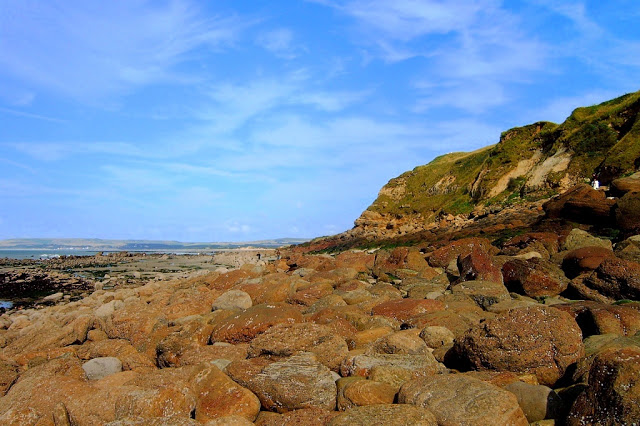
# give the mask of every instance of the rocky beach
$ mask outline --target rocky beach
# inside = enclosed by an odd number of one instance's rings
[[[469,154],[451,154],[390,181],[370,208],[345,233],[271,251],[234,251],[212,256],[135,255],[126,253],[36,261],[4,261],[0,270],[2,296],[17,300],[29,290],[34,293],[0,316],[0,423],[10,425],[500,425],[630,425],[640,423],[640,152],[639,93],[583,111],[562,125],[538,124],[505,132],[497,145]],[[604,147],[575,143],[584,125],[617,137]],[[601,187],[588,181],[593,172],[602,182]]]

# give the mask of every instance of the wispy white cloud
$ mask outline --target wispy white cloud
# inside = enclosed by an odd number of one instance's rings
[[[258,118],[267,113],[279,109],[300,106],[312,107],[316,110],[335,113],[364,100],[371,93],[367,90],[355,91],[340,91],[324,90],[313,87],[312,79],[302,69],[278,78],[258,78],[247,83],[235,84],[228,83],[214,86],[209,93],[209,98],[206,105],[201,108],[197,114],[198,118],[205,123],[210,132],[225,133],[232,132],[245,125],[249,120]]]
[[[218,49],[232,42],[250,23],[235,17],[202,17],[197,7],[188,0],[176,0],[160,3],[141,0],[122,2],[51,1],[45,2],[29,0],[22,2],[1,2],[0,7],[0,74],[10,75],[27,86],[43,89],[86,101],[93,101],[116,94],[125,93],[133,87],[160,82],[190,81],[194,76],[182,75],[175,69],[179,63],[190,60],[188,53],[200,47]]]
[[[70,142],[10,142],[0,143],[0,146],[5,146],[11,148],[28,155],[33,158],[42,161],[56,161],[71,156],[79,156],[85,154],[104,154],[128,157],[147,157],[170,156],[171,154],[157,150],[150,150],[130,143],[120,142],[78,141]]]
[[[426,62],[422,78],[437,83],[428,90],[423,86],[418,93],[418,98],[412,110],[420,112],[433,107],[450,107],[462,109],[476,114],[507,103],[510,99],[509,84],[525,82],[528,75],[544,69],[547,58],[545,45],[530,34],[522,31],[520,18],[502,7],[502,2],[495,0],[453,0],[444,2],[435,0],[403,0],[392,2],[381,0],[352,0],[348,1],[321,2],[333,7],[354,19],[362,34],[362,41],[353,41],[369,47],[370,52],[388,62],[398,62],[417,57],[424,58]]]
[[[0,112],[16,116],[34,119],[44,121],[59,123],[65,123],[68,121],[61,119],[44,115],[31,113],[14,109],[0,107]]]
[[[287,28],[281,28],[261,33],[256,40],[257,44],[279,57],[286,59],[292,59],[299,55],[298,54],[304,50],[301,46],[295,44],[294,34],[293,31]]]

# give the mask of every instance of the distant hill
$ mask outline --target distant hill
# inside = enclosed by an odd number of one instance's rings
[[[114,240],[71,238],[48,239],[44,238],[31,238],[27,239],[12,239],[0,240],[0,249],[8,250],[17,249],[82,249],[96,251],[142,251],[165,250],[181,250],[185,251],[198,250],[230,249],[251,247],[274,248],[305,242],[309,239],[291,238],[281,238],[277,239],[245,242],[205,242],[187,243],[175,241],[133,240]]]

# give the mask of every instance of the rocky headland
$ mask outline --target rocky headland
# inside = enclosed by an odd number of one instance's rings
[[[20,425],[490,425],[536,425],[637,424],[640,420],[640,124],[638,92],[595,107],[578,109],[563,125],[541,123],[505,132],[497,145],[469,154],[451,154],[391,181],[350,232],[279,250],[272,256],[229,262],[227,267],[164,280],[148,279],[135,285],[95,288],[76,300],[64,297],[52,306],[16,310],[0,315],[0,423]],[[595,178],[603,185],[596,190],[591,186]]]

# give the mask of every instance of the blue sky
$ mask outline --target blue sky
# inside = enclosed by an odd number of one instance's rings
[[[199,241],[242,241],[281,237],[312,237],[343,232],[375,198],[379,189],[390,179],[445,152],[473,150],[496,142],[502,130],[540,120],[560,122],[577,106],[590,105],[640,89],[640,3],[636,0],[584,1],[518,0],[441,0],[189,1],[0,0],[0,237],[81,237]]]

